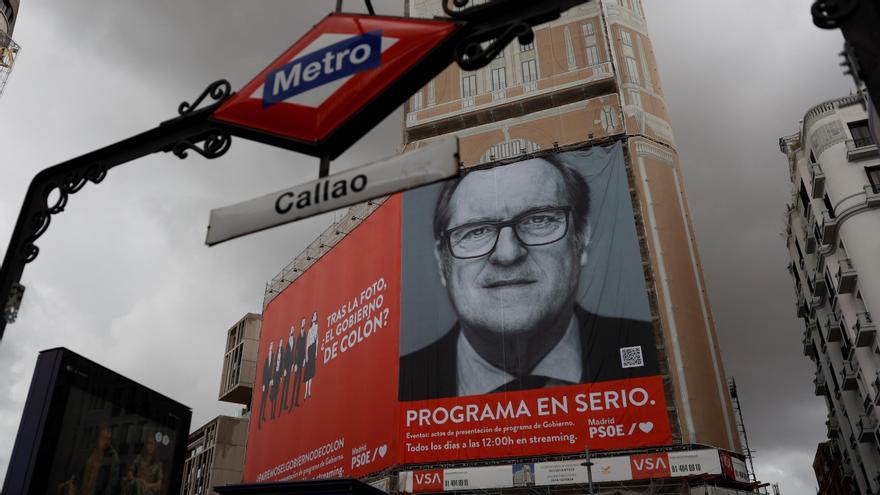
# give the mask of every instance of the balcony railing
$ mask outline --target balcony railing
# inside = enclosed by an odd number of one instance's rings
[[[827,331],[826,340],[829,342],[837,342],[841,341],[842,337],[842,330],[840,320],[833,315],[832,315],[827,318],[826,325]]]
[[[874,341],[876,333],[876,327],[872,320],[870,313],[866,311],[864,312],[857,313],[856,317],[856,321],[853,327],[854,334],[856,335],[856,347],[869,347]]]
[[[823,197],[825,190],[825,176],[820,165],[817,163],[813,163],[810,168],[812,185],[811,190],[811,197],[817,199]]]
[[[877,420],[873,415],[866,415],[864,414],[860,416],[858,423],[858,441],[864,443],[873,443],[876,438],[876,430],[878,425]]]
[[[874,401],[875,405],[880,405],[880,371],[875,377],[874,381],[872,382],[872,386],[874,394]]]
[[[869,184],[864,186],[864,188],[866,199],[866,206],[875,206],[880,205],[880,184]]]
[[[837,438],[840,432],[840,428],[839,423],[836,417],[832,416],[826,420],[826,424],[828,431],[828,438]]]
[[[837,231],[837,218],[831,218],[831,216],[827,210],[823,210],[821,214],[821,223],[819,233],[822,245],[826,245],[831,243]]]
[[[827,285],[822,271],[818,270],[812,274],[811,278],[811,282],[813,286],[813,291],[815,296],[819,298],[824,297],[827,293]]]
[[[841,389],[849,391],[857,389],[857,382],[856,371],[852,364],[848,361],[844,362],[840,372],[841,378]]]
[[[811,337],[808,335],[802,339],[803,349],[803,354],[808,357],[813,356],[815,351],[815,346],[813,341]]]
[[[821,369],[817,369],[816,374],[813,380],[814,386],[815,395],[820,396],[824,396],[827,392],[827,384],[825,376]]]
[[[859,138],[846,141],[847,155],[848,161],[857,161],[876,156],[878,155],[878,148],[871,137],[864,138]]]
[[[850,259],[849,258],[845,258],[838,261],[838,270],[836,276],[838,288],[838,293],[843,294],[849,294],[853,292],[855,288],[857,280],[857,273]]]

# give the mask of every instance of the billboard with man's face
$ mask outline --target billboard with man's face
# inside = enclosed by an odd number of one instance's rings
[[[671,444],[672,438],[623,153],[620,145],[540,156],[490,168],[472,170],[451,181],[393,196],[265,309],[259,377],[265,378],[263,391],[254,400],[252,430],[265,429],[249,441],[246,482],[326,476],[363,475],[396,464],[578,453],[588,445],[593,450],[622,449]],[[315,363],[310,386],[294,370],[285,376],[300,340],[288,343],[288,328],[295,332],[301,315],[310,314],[317,309]],[[284,410],[284,395],[306,401],[303,410],[262,420],[264,406]],[[361,338],[355,329],[388,310],[379,330]],[[370,298],[363,292],[379,279],[384,283]],[[312,400],[308,387],[325,398]]]

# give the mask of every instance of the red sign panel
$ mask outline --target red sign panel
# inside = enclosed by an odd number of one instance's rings
[[[593,450],[606,450],[670,444],[671,438],[661,376],[648,377],[563,387],[548,388],[474,396],[402,403],[400,415],[402,460],[407,463],[422,463],[458,459],[470,459],[543,455],[549,452],[581,452],[588,443]]]
[[[630,456],[630,460],[632,475],[632,479],[636,480],[640,479],[661,478],[666,478],[671,477],[669,458],[667,453],[652,454],[634,455]]]
[[[292,285],[269,304],[263,314],[260,351],[245,467],[244,479],[256,482],[364,475],[390,467],[394,458],[397,382],[400,256],[391,246],[400,246],[400,197],[393,197],[329,253],[317,262]]]
[[[670,445],[673,441],[654,327],[652,323],[622,151],[620,147],[565,153],[469,173],[461,179],[391,197],[280,294],[265,308],[245,470],[244,482],[366,475],[397,465],[582,453],[585,446],[601,451]],[[637,456],[612,467],[635,477],[669,477],[672,470],[669,457]],[[418,471],[415,491],[435,491],[463,486],[450,472]],[[497,487],[495,473],[479,482]],[[522,468],[521,482],[536,473]]]
[[[215,119],[239,126],[295,140],[316,143],[329,137],[368,103],[384,91],[456,30],[456,24],[440,21],[332,13],[292,46],[215,112]]]

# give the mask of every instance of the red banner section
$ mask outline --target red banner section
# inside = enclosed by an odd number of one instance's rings
[[[400,458],[403,463],[420,463],[467,459],[528,456],[582,451],[587,444],[594,450],[603,450],[668,445],[672,442],[661,377],[653,376],[623,380],[476,396],[400,403]]]
[[[401,198],[395,195],[271,302],[264,311],[261,334],[261,342],[244,475],[244,482],[257,482],[365,475],[392,466],[394,459],[397,411],[397,375],[399,328],[400,228]]]

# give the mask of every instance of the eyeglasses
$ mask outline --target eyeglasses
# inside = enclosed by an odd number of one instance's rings
[[[508,221],[498,222],[475,222],[462,225],[446,231],[443,235],[449,250],[455,258],[464,259],[476,258],[488,255],[495,250],[501,230],[505,227],[512,227],[514,233],[519,242],[525,246],[539,246],[557,242],[567,234],[569,213],[571,208],[567,206],[561,207],[548,207],[529,210]]]

